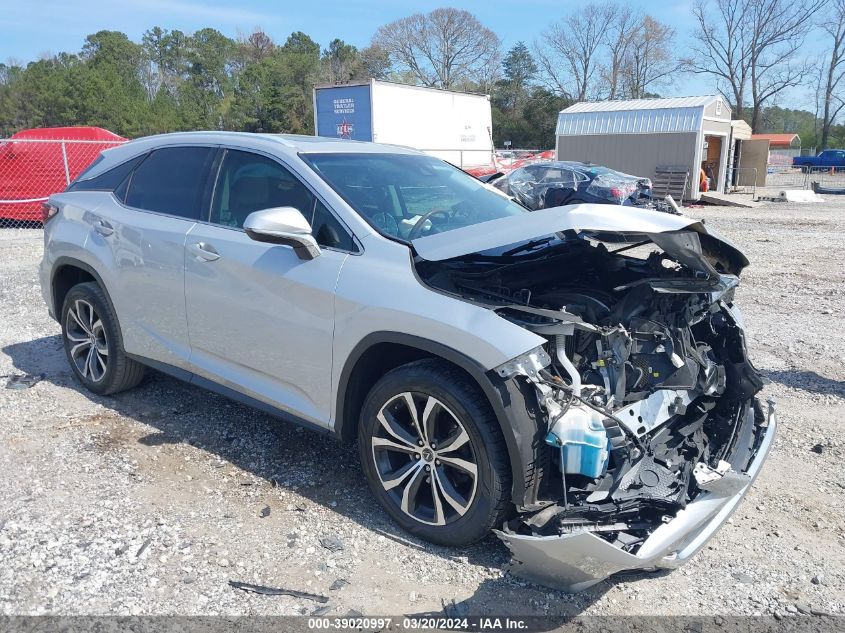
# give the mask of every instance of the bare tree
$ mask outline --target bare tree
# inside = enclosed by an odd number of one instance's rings
[[[827,0],[754,0],[752,17],[755,28],[752,43],[750,68],[751,72],[752,108],[751,125],[753,130],[758,130],[762,110],[766,103],[786,89],[800,85],[807,75],[810,69],[805,60],[797,58],[797,54],[803,45],[807,35],[813,26],[814,15],[827,4]]]
[[[623,68],[629,55],[630,48],[638,36],[642,18],[628,6],[620,5],[607,5],[606,9],[609,13],[609,21],[605,33],[605,43],[607,51],[607,62],[603,73],[606,79],[608,92],[607,98],[611,100],[616,99],[619,95],[622,82]]]
[[[693,56],[685,60],[685,67],[692,72],[714,76],[720,83],[720,89],[731,104],[736,116],[741,117],[745,114],[745,106],[749,91],[751,98],[751,127],[756,130],[759,126],[762,108],[785,89],[798,85],[807,74],[808,68],[796,55],[812,25],[813,16],[827,4],[828,0],[697,0],[692,10],[698,26],[694,33]]]
[[[650,16],[646,15],[634,31],[634,36],[628,48],[622,69],[623,81],[626,94],[631,98],[637,99],[642,98],[655,86],[665,85],[680,66],[673,52],[675,32],[670,26],[661,23]]]
[[[811,64],[813,70],[812,77],[813,128],[813,142],[818,146],[820,137],[820,120],[822,115],[825,87],[825,76],[826,72],[824,56],[817,56]]]
[[[251,33],[247,34],[239,30],[235,39],[235,51],[231,61],[232,65],[232,75],[236,79],[244,72],[246,68],[263,60],[270,56],[276,48],[276,45],[270,36],[259,27],[255,27]]]
[[[245,37],[239,34],[238,41],[242,54],[246,59],[247,63],[255,63],[269,56],[275,48],[275,44],[270,36],[260,28],[255,28],[252,33]]]
[[[606,33],[615,13],[611,5],[601,5],[592,3],[583,6],[551,26],[542,33],[542,40],[535,43],[535,55],[543,77],[551,89],[570,100],[583,101],[591,96],[594,76],[600,65],[600,49],[606,41]]]
[[[716,78],[719,84],[719,89],[732,106],[733,114],[738,118],[743,118],[746,92],[750,68],[751,30],[748,24],[751,0],[696,0],[693,9],[693,15],[697,23],[697,28],[693,35],[692,56],[684,60],[685,68],[694,73],[711,75]]]
[[[822,126],[820,144],[822,149],[827,149],[830,133],[830,129],[837,116],[845,105],[845,101],[839,92],[845,72],[845,0],[834,0],[832,10],[827,14],[828,20],[822,24],[822,28],[831,38],[831,46],[827,57],[822,68],[822,73],[820,82]]]
[[[417,14],[380,26],[371,42],[373,46],[386,52],[397,70],[408,74],[422,85],[447,89],[470,83],[479,84],[485,88],[492,84],[498,71],[501,45],[499,37],[480,23],[469,11],[441,7],[427,14]]]

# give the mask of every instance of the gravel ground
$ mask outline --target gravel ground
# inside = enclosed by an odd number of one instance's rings
[[[778,398],[781,426],[773,453],[748,498],[711,543],[681,571],[661,575],[641,574],[606,582],[575,596],[523,582],[501,572],[508,552],[494,537],[460,550],[432,546],[402,534],[367,492],[355,451],[327,437],[285,425],[245,407],[153,372],[136,390],[105,399],[83,392],[73,379],[62,352],[58,325],[48,318],[40,296],[36,268],[42,249],[40,231],[0,229],[0,374],[46,374],[44,380],[27,390],[0,389],[0,601],[0,614],[308,614],[320,610],[330,615],[441,612],[551,615],[598,614],[737,615],[809,612],[845,613],[845,530],[842,422],[845,418],[845,283],[845,200],[816,205],[773,204],[752,210],[713,207],[691,210],[731,237],[753,260],[737,296],[745,312],[753,360],[771,381],[764,394]],[[229,579],[326,595],[326,605],[304,598],[250,594],[228,587]]]

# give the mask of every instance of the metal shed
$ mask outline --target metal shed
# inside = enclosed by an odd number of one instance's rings
[[[560,112],[556,132],[556,151],[558,160],[575,160],[596,163],[624,172],[657,180],[664,173],[686,174],[684,199],[699,200],[699,171],[704,166],[711,179],[711,189],[724,192],[731,135],[731,110],[718,95],[689,97],[576,103]]]

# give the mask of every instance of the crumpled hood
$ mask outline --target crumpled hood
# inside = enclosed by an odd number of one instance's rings
[[[550,208],[497,219],[412,240],[412,245],[418,255],[427,261],[441,261],[534,239],[564,231],[573,230],[610,242],[631,243],[650,240],[678,261],[710,277],[723,273],[738,274],[749,263],[746,257],[731,243],[705,226],[703,222],[692,218],[632,207],[596,204],[579,204]]]

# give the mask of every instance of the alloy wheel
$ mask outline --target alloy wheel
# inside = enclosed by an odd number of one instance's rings
[[[95,383],[100,382],[105,376],[108,365],[109,349],[107,337],[103,323],[92,304],[82,299],[76,299],[67,311],[65,326],[65,334],[70,356],[81,376]]]
[[[373,457],[379,479],[384,489],[404,513],[421,523],[440,526],[456,521],[467,513],[475,497],[478,477],[478,466],[469,435],[458,417],[443,403],[431,395],[415,392],[403,392],[393,397],[382,406],[377,415],[378,424],[371,439]]]

